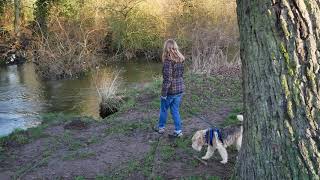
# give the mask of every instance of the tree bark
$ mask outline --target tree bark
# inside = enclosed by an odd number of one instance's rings
[[[319,73],[320,53],[320,0],[237,0],[237,6],[238,21],[240,34],[244,97],[244,129],[242,149],[239,154],[234,176],[237,179],[319,179],[320,173],[320,132],[319,128],[320,120],[320,77]]]
[[[20,0],[14,0],[14,10],[15,14],[14,19],[14,31],[16,35],[18,35],[20,26],[20,18],[21,4]]]

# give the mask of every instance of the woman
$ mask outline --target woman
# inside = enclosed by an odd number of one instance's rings
[[[185,88],[183,78],[184,67],[183,63],[185,59],[183,55],[180,52],[177,43],[172,39],[168,39],[164,45],[162,57],[163,67],[162,71],[163,75],[163,81],[161,95],[161,99],[160,116],[158,126],[155,130],[162,135],[165,131],[165,127],[167,119],[168,114],[168,110],[170,107],[171,114],[174,121],[175,129],[173,135],[175,137],[182,137],[181,117],[180,119],[179,109],[183,93]]]

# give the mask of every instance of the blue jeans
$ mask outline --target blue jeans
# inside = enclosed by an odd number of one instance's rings
[[[174,122],[175,128],[175,132],[179,133],[180,131],[181,133],[181,120],[180,116],[179,109],[181,102],[182,98],[182,94],[178,94],[176,95],[168,95],[166,99],[161,99],[160,115],[158,127],[160,128],[164,128],[165,127],[168,115],[168,110],[170,107],[171,114]]]

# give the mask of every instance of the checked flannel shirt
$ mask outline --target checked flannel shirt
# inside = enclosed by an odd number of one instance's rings
[[[184,92],[185,88],[184,81],[183,82],[184,64],[182,63],[177,63],[173,61],[169,60],[166,59],[163,63],[163,70],[162,68],[163,80],[161,96],[165,97],[168,95],[174,95],[179,94]]]

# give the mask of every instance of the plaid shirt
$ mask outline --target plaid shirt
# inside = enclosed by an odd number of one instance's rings
[[[163,78],[162,90],[161,94],[164,98],[165,97],[168,95],[174,95],[178,94],[183,93],[183,92],[185,88],[183,79],[184,67],[183,63],[176,63],[172,61],[168,60],[165,60],[163,64],[163,70],[162,68]]]

